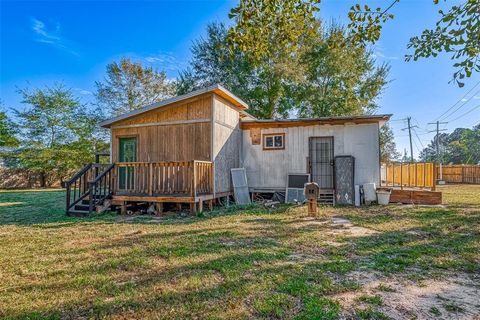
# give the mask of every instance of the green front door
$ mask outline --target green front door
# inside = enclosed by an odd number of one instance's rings
[[[128,138],[119,138],[119,162],[133,162],[137,161],[137,139],[134,137],[130,137]],[[119,189],[133,189],[134,173],[134,168],[132,167],[127,168],[123,167],[119,167]]]

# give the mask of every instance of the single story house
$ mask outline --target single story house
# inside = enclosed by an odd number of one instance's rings
[[[155,203],[160,211],[164,202],[189,203],[192,212],[202,208],[204,202],[212,206],[214,199],[232,195],[231,169],[243,167],[246,171],[250,192],[273,192],[285,190],[289,173],[299,173],[310,174],[311,181],[317,182],[322,190],[333,193],[334,181],[335,156],[346,155],[355,157],[354,184],[380,183],[380,163],[379,128],[390,119],[390,115],[372,115],[305,119],[259,120],[249,114],[247,104],[222,86],[216,85],[165,100],[102,122],[101,126],[111,131],[111,165],[92,164],[84,168],[67,183],[67,213],[80,214],[115,204],[124,207],[130,202],[144,202]]]

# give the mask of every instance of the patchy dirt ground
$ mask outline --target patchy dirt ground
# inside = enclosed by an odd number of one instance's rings
[[[0,192],[0,318],[15,319],[291,319],[299,320],[372,319],[479,319],[480,311],[480,186],[443,186],[445,206],[427,207],[415,206],[321,207],[318,220],[308,217],[305,206],[281,206],[274,208],[259,206],[217,208],[200,216],[187,216],[179,214],[124,216],[108,213],[85,218],[66,217],[64,213],[64,193],[60,191],[32,191]]]
[[[410,277],[415,275],[416,270],[409,270],[403,274],[398,274],[394,276],[384,276],[380,273],[366,270],[348,273],[345,278],[361,285],[361,289],[332,296],[340,302],[344,310],[343,316],[347,318],[356,317],[356,309],[364,310],[372,303],[388,318],[401,320],[406,319],[480,319],[480,275],[473,275],[462,273],[437,275],[438,279],[425,279],[411,280]],[[368,236],[379,232],[368,228],[355,226],[347,219],[339,217],[333,217],[331,222],[326,221],[322,223],[330,223],[330,233],[335,236],[356,237]],[[406,231],[416,235],[420,233],[415,231]],[[342,245],[332,241],[332,245]]]

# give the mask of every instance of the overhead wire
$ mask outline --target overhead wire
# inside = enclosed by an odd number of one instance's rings
[[[476,87],[480,85],[480,81],[479,81],[464,95],[456,102],[443,113],[434,120],[440,120],[440,119],[451,110],[459,103],[463,101],[464,103],[461,105],[456,109],[445,117],[443,120],[447,118],[457,111],[462,107],[477,94],[480,90],[478,91],[474,94],[470,98],[465,101],[462,100],[471,93]]]
[[[476,106],[470,110],[464,113],[456,118],[452,120],[449,121],[452,122],[453,122],[463,117],[468,114],[469,114],[475,110],[480,107],[480,105],[478,105]]]
[[[474,93],[470,98],[464,100],[462,104],[448,114],[440,120],[444,121],[448,120],[448,118],[455,114],[458,111],[463,107],[474,97],[479,93],[480,93],[480,89]]]

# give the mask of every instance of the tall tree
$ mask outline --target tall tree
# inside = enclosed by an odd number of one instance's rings
[[[19,142],[16,136],[17,132],[17,128],[13,122],[8,116],[6,112],[1,109],[1,101],[0,104],[0,147],[14,147],[18,146]]]
[[[372,112],[376,107],[375,100],[382,91],[386,82],[388,65],[377,67],[370,53],[363,47],[349,43],[342,27],[332,26],[320,28],[317,21],[316,25],[318,29],[308,42],[304,42],[298,62],[299,67],[288,71],[299,73],[294,77],[286,77],[278,83],[268,77],[269,74],[262,65],[256,64],[244,53],[237,49],[233,53],[229,51],[227,43],[228,30],[223,24],[210,24],[207,29],[207,36],[195,42],[192,48],[192,58],[189,69],[181,74],[179,84],[179,93],[185,93],[195,88],[202,87],[217,83],[222,83],[247,102],[250,107],[249,112],[260,118],[286,117],[295,112],[305,117],[314,116],[362,114]],[[271,108],[266,107],[272,96],[279,92],[274,114]],[[275,82],[278,87],[272,87]]]
[[[236,55],[239,52],[245,55],[245,59],[255,67],[255,73],[257,80],[263,87],[257,98],[262,100],[262,108],[255,111],[258,116],[264,118],[279,118],[288,116],[288,104],[284,104],[285,90],[285,85],[292,81],[297,81],[301,79],[302,65],[299,58],[305,47],[302,44],[315,34],[317,21],[314,15],[318,10],[319,0],[241,0],[238,6],[231,10],[229,17],[234,20],[234,25],[229,29],[227,39],[232,55]]]
[[[463,79],[470,76],[475,71],[480,73],[480,0],[465,0],[458,4],[453,5],[446,11],[438,10],[440,17],[434,28],[424,30],[421,35],[412,37],[407,47],[414,52],[405,56],[406,61],[416,60],[423,58],[435,57],[443,52],[450,53],[454,62],[453,67],[457,69],[453,75],[453,79],[461,88],[464,84]],[[383,23],[395,17],[390,11],[401,0],[391,0],[389,5],[384,9],[379,7],[373,10],[368,6],[358,4],[352,7],[348,15],[351,21],[349,25],[354,35],[353,39],[361,43],[369,42],[374,43],[379,40]],[[439,5],[440,0],[432,0],[434,4]]]
[[[400,158],[400,154],[397,150],[393,132],[391,128],[387,123],[380,128],[380,144],[381,162],[389,162]]]
[[[48,186],[56,179],[64,180],[72,171],[77,169],[84,164],[93,160],[94,152],[107,149],[107,145],[97,134],[97,125],[99,117],[96,112],[89,110],[74,97],[71,91],[59,83],[52,87],[32,90],[24,89],[19,90],[26,108],[16,114],[19,119],[19,128],[22,134],[21,143],[22,147],[19,155],[20,165],[40,175],[42,187]]]
[[[367,114],[375,111],[378,107],[375,100],[382,92],[387,82],[387,77],[389,70],[389,66],[385,64],[378,66],[371,52],[364,47],[351,42],[345,28],[334,25],[320,29],[303,56],[303,63],[306,67],[305,77],[306,81],[293,85],[291,89],[291,95],[295,97],[295,105],[299,108],[299,117],[312,117]]]
[[[480,162],[480,124],[471,129],[465,128],[458,128],[449,134],[447,133],[441,133],[437,136],[435,136],[426,148],[422,150],[420,157],[422,160],[429,161],[437,161],[436,152],[436,144],[437,138],[439,143],[440,158],[443,163],[466,164],[476,164]]]
[[[137,62],[133,62],[127,58],[123,58],[118,62],[113,62],[107,65],[106,69],[107,75],[104,82],[96,82],[96,91],[95,96],[99,105],[107,110],[114,115],[119,115],[134,110],[170,97],[175,93],[175,84],[167,79],[166,73],[155,69],[151,67],[146,67]]]

